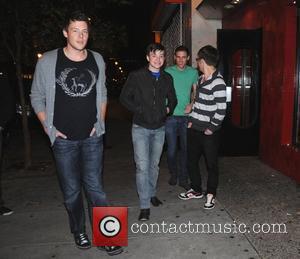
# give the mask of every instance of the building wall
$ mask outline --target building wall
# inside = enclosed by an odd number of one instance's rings
[[[260,158],[272,167],[300,182],[300,151],[292,146],[292,136],[295,82],[296,60],[296,24],[297,20],[296,11],[296,7],[288,4],[288,1],[284,0],[270,1],[252,0],[244,8],[223,21],[223,29],[253,29],[262,28],[263,32],[262,53],[261,110],[260,135]]]
[[[191,0],[191,36],[192,34],[191,53],[192,64],[195,68],[196,66],[195,58],[197,57],[197,53],[200,48],[208,44],[214,46],[218,45],[217,44],[217,29],[223,28],[222,27],[222,21],[220,20],[206,20],[197,10],[198,5],[203,1],[201,0]]]
[[[184,6],[182,16],[183,14],[182,21],[181,21],[180,17],[180,12],[178,8],[178,10],[172,18],[171,22],[162,35],[162,44],[165,46],[166,50],[166,65],[169,66],[174,64],[174,52],[176,48],[180,45],[186,45],[187,40],[186,39],[185,35],[186,35],[187,26],[186,28],[185,24],[188,17],[186,16],[188,15],[186,6]]]

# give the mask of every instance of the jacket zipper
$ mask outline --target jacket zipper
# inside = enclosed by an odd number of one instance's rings
[[[155,108],[156,100],[155,102],[156,98],[156,86],[158,82],[158,78],[155,79],[155,80],[153,92],[154,96],[152,97],[154,98],[153,101],[153,105],[154,107],[152,108]]]

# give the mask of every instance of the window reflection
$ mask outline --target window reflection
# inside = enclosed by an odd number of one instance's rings
[[[249,49],[240,49],[235,52],[232,56],[231,65],[231,73],[232,91],[231,120],[234,126],[244,128],[248,128],[255,123],[256,114],[257,110],[255,106],[256,104],[256,96],[257,92],[253,83],[253,51]]]

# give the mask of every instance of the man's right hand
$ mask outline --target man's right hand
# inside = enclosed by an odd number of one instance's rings
[[[184,110],[185,114],[187,114],[191,113],[193,104],[188,104],[185,108],[185,112]]]
[[[67,139],[67,136],[65,135],[61,132],[57,130],[56,135],[56,137],[61,137],[59,138]]]

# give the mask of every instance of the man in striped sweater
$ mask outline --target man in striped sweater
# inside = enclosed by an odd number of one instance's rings
[[[179,198],[183,200],[188,200],[194,198],[203,198],[202,192],[201,175],[199,171],[199,162],[201,155],[204,155],[208,171],[208,177],[206,195],[206,201],[204,205],[205,210],[214,208],[216,192],[218,184],[218,150],[220,139],[220,132],[221,124],[225,116],[226,110],[226,86],[222,76],[217,72],[217,66],[219,59],[219,55],[217,49],[209,45],[199,49],[197,61],[198,67],[203,74],[199,79],[197,87],[195,100],[189,117],[187,137],[188,170],[191,181],[191,189],[184,193],[179,194]]]

